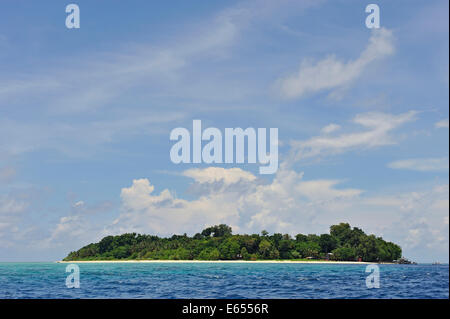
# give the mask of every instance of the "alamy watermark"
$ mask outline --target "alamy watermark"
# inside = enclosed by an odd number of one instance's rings
[[[380,28],[380,9],[378,5],[376,4],[368,4],[365,9],[366,13],[370,13],[366,18],[365,23],[367,28],[372,29],[372,28],[376,28],[376,29]]]
[[[65,11],[68,14],[65,21],[65,24],[68,29],[79,29],[80,27],[80,10],[78,5],[76,4],[70,4],[66,6]]]
[[[77,4],[71,3],[66,6],[65,11],[67,14],[65,24],[68,29],[80,29],[80,9]],[[368,4],[365,9],[365,12],[370,14],[366,18],[365,23],[367,28],[371,29],[374,28],[380,28],[380,7],[376,4]]]
[[[80,288],[80,270],[78,265],[74,264],[68,264],[66,268],[66,272],[70,273],[66,278],[66,287],[69,288]]]
[[[379,266],[374,264],[368,264],[365,270],[366,273],[370,273],[366,278],[366,287],[369,289],[376,288],[380,288],[380,273]]]
[[[261,128],[255,129],[250,127],[245,129],[239,128],[225,128],[224,137],[224,142],[222,132],[218,128],[210,127],[202,131],[202,127],[201,120],[193,120],[192,135],[192,144],[191,141],[191,134],[188,129],[180,127],[172,130],[170,136],[170,141],[177,141],[172,147],[170,151],[170,158],[172,162],[176,164],[183,163],[236,163],[243,164],[247,158],[247,163],[258,163],[267,166],[259,166],[259,174],[274,174],[278,169],[278,128],[269,128],[269,144],[267,148],[267,128]],[[208,141],[204,146],[203,141]],[[245,146],[247,146],[247,152],[245,152]],[[191,154],[191,143],[192,145],[192,157]]]

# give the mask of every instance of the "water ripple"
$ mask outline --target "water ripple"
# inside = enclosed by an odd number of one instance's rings
[[[66,274],[65,264],[47,263],[0,263],[0,298],[230,298],[234,299],[249,298],[449,298],[449,265],[380,265],[380,289],[368,289],[365,284],[365,265],[272,264],[224,264],[212,263],[190,264],[177,263],[107,264],[79,264],[81,287],[77,289],[68,289],[65,285]]]

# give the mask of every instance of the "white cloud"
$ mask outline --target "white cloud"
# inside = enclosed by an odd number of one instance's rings
[[[17,239],[23,235],[25,227],[21,227],[21,222],[23,222],[23,218],[24,214],[29,207],[29,203],[26,199],[25,194],[8,194],[4,195],[0,194],[0,248],[1,246],[5,247],[12,246]],[[19,231],[20,226],[22,231],[20,233]]]
[[[346,87],[360,77],[366,67],[375,61],[381,59],[394,53],[394,48],[392,31],[382,28],[374,30],[369,40],[369,44],[357,59],[349,62],[343,62],[339,60],[333,55],[314,63],[304,60],[301,64],[298,72],[285,78],[279,79],[278,83],[282,96],[286,98],[299,98],[311,93],[338,88]]]
[[[349,198],[360,195],[361,191],[353,189],[336,189],[337,181],[320,180],[316,181],[302,181],[303,174],[299,174],[292,171],[285,171],[277,174],[273,182],[269,184],[261,184],[252,173],[241,170],[210,167],[203,169],[196,169],[194,175],[190,169],[183,175],[192,177],[198,184],[210,184],[218,181],[225,182],[229,187],[210,189],[199,195],[197,199],[191,200],[178,199],[167,188],[154,196],[154,186],[146,179],[134,180],[131,187],[122,189],[121,195],[123,208],[122,214],[113,224],[111,231],[118,233],[127,231],[150,232],[161,234],[165,234],[200,231],[203,227],[219,223],[226,223],[232,225],[235,230],[259,231],[264,228],[280,231],[291,231],[294,227],[289,221],[292,216],[283,221],[283,215],[290,214],[304,203],[312,201],[323,202],[338,201],[344,198]],[[244,188],[238,188],[239,184],[242,180],[243,175],[247,183]],[[220,180],[210,174],[212,170],[220,173]]]
[[[348,221],[351,225],[363,228],[367,233],[373,233],[400,244],[404,249],[404,254],[409,257],[431,260],[435,256],[448,256],[448,226],[444,227],[448,213],[448,185],[441,185],[428,190],[405,193],[373,194],[357,189],[339,187],[339,182],[335,180],[304,180],[303,173],[298,173],[292,170],[279,170],[271,183],[261,184],[258,178],[248,181],[245,188],[233,189],[241,181],[234,178],[236,171],[225,169],[221,174],[230,176],[230,187],[211,189],[191,200],[180,199],[166,189],[155,195],[155,187],[146,179],[134,180],[132,186],[122,189],[122,210],[118,218],[104,229],[106,234],[117,234],[131,231],[163,235],[180,234],[184,233],[193,234],[200,231],[206,226],[222,223],[230,224],[237,233],[254,233],[266,229],[271,232],[289,233],[293,235],[299,233],[327,233],[329,225]],[[211,179],[196,179],[195,183],[210,185]],[[195,176],[202,176],[201,168]]]
[[[336,199],[337,198],[348,198],[357,196],[361,194],[363,190],[353,189],[339,189],[333,188],[340,182],[335,180],[315,180],[311,181],[302,182],[295,188],[300,194],[306,196],[308,199],[313,200]]]
[[[413,192],[397,195],[397,197],[403,204],[394,208],[398,215],[397,222],[393,222],[390,227],[397,230],[396,236],[402,242],[404,250],[410,253],[412,258],[427,258],[427,261],[433,261],[433,259],[448,259],[449,240],[448,225],[448,203],[449,199],[448,184],[435,187],[430,190]],[[392,217],[388,220],[392,223]]]
[[[326,134],[328,134],[336,131],[340,129],[341,127],[342,126],[332,123],[324,127],[321,131]]]
[[[43,67],[34,69],[28,77],[18,74],[7,74],[0,78],[0,102],[7,101],[10,105],[14,101],[25,102],[32,101],[34,108],[41,103],[53,114],[81,113],[95,111],[113,102],[124,93],[134,88],[144,88],[144,93],[153,92],[157,98],[165,94],[178,96],[182,90],[186,92],[193,89],[192,75],[187,76],[187,80],[181,85],[185,71],[189,72],[189,67],[202,65],[207,60],[224,58],[231,46],[236,43],[244,29],[251,23],[269,17],[280,11],[290,13],[293,7],[299,12],[310,6],[316,5],[315,1],[275,3],[264,1],[246,1],[220,11],[209,18],[203,19],[199,25],[186,24],[179,34],[169,34],[172,41],[143,43],[135,44],[132,39],[127,43],[110,51],[91,54],[81,51],[83,58],[82,63],[78,57],[66,57],[63,64],[54,66],[54,60],[42,61]],[[203,84],[199,93],[203,96],[207,93]],[[211,73],[206,80],[201,83],[206,85],[211,78]],[[204,80],[195,73],[198,82]],[[0,46],[3,41],[0,34]]]
[[[28,205],[25,201],[21,201],[11,196],[3,196],[1,197],[0,198],[0,212],[3,216],[8,215],[14,215],[18,213],[20,213],[24,211]]]
[[[49,65],[34,69],[27,77],[17,74],[0,74],[0,104],[8,104],[9,108],[19,108],[32,115],[26,118],[1,117],[0,122],[0,152],[9,156],[44,148],[56,149],[66,154],[83,155],[90,147],[117,141],[117,135],[125,136],[136,133],[161,132],[167,123],[180,120],[185,117],[185,109],[161,111],[155,104],[157,99],[153,99],[150,106],[137,107],[135,92],[149,104],[147,94],[154,91],[158,98],[167,93],[162,93],[162,87],[176,87],[179,91],[181,71],[186,67],[196,63],[205,56],[223,54],[226,48],[233,43],[240,26],[245,20],[245,15],[235,10],[228,10],[205,22],[205,27],[185,32],[173,43],[132,45],[118,48],[112,52],[87,54],[81,63],[77,57],[67,57],[63,65],[53,66],[54,61],[49,61]],[[97,111],[108,105],[108,110],[99,117]],[[79,116],[85,112],[91,115],[80,120]],[[167,95],[176,95],[180,92],[172,92]],[[120,107],[120,103],[127,103]]]
[[[232,47],[249,24],[259,22],[280,12],[292,12],[292,6],[297,12],[316,4],[316,0],[280,4],[264,1],[247,1],[223,10],[209,18],[203,19],[200,25],[187,24],[180,33],[169,35],[166,41],[122,44],[108,52],[77,51],[77,56],[64,57],[64,65],[52,60],[43,60],[25,75],[16,72],[0,73],[0,104],[5,104],[11,109],[21,109],[26,116],[15,117],[13,113],[0,119],[0,156],[9,156],[40,149],[56,149],[67,155],[82,156],[101,145],[119,141],[119,137],[137,133],[166,133],[167,123],[184,119],[187,106],[208,109],[224,108],[233,92],[237,92],[233,71],[232,90],[224,89],[222,76],[216,77],[218,71],[204,66],[208,63],[226,58]],[[197,102],[205,100],[207,95],[213,96],[214,103]],[[247,87],[241,91],[248,93]],[[213,83],[215,79],[221,83]]]
[[[158,46],[150,45],[132,46],[126,49],[122,48],[113,53],[91,55],[89,63],[74,63],[70,70],[64,67],[63,72],[46,69],[44,74],[18,79],[9,77],[0,82],[0,100],[17,99],[34,97],[38,101],[42,98],[43,94],[47,95],[46,104],[53,113],[73,113],[90,111],[101,108],[132,87],[138,86],[147,81],[149,88],[165,82],[170,82],[177,78],[180,71],[200,55],[219,52],[231,44],[235,37],[236,29],[233,18],[232,11],[227,15],[223,14],[208,23],[208,27],[204,28],[202,32],[198,32],[194,35],[187,35],[174,44],[169,44]],[[68,72],[71,76],[67,77]]]
[[[247,184],[247,188],[244,192],[240,190],[236,191],[233,187],[222,188],[206,192],[200,195],[198,199],[190,201],[176,199],[168,190],[164,190],[158,195],[151,195],[153,188],[146,179],[142,180],[135,180],[132,187],[123,189],[122,196],[125,210],[129,212],[130,210],[139,211],[145,209],[150,216],[157,214],[161,215],[161,211],[170,211],[170,213],[162,214],[166,218],[171,218],[165,225],[166,229],[170,225],[176,228],[177,226],[186,227],[186,223],[194,225],[187,228],[194,229],[199,220],[203,220],[205,226],[224,220],[228,219],[228,222],[240,228],[248,228],[249,224],[243,224],[238,220],[242,217],[250,217],[243,207],[250,205],[263,206],[269,204],[273,208],[277,206],[270,203],[270,197],[286,198],[291,190],[289,186],[298,185],[302,176],[289,171],[289,174],[281,175],[271,185],[261,185],[255,180],[250,180],[254,183]],[[238,184],[241,180],[235,178],[236,171],[225,169],[223,175],[230,175],[224,178],[231,184]],[[209,184],[211,180],[197,180],[197,183],[201,184],[205,183]],[[190,216],[179,224],[180,213],[183,217]],[[264,226],[269,226],[270,222],[266,221]],[[197,218],[193,218],[196,213],[200,213]],[[279,178],[283,178],[284,182],[280,183]],[[327,194],[327,198],[333,195]],[[259,213],[256,209],[253,213]],[[157,208],[157,204],[161,204]]]
[[[438,200],[433,204],[432,208],[435,209],[439,210],[448,211],[449,209],[449,199],[440,199],[442,200]],[[445,224],[448,224],[448,217],[447,215],[445,220],[446,220]]]
[[[385,113],[372,112],[357,115],[353,120],[354,123],[364,127],[366,130],[349,133],[345,133],[335,136],[327,134],[319,136],[303,141],[291,141],[292,151],[292,160],[296,161],[308,158],[315,157],[322,155],[336,154],[351,150],[358,148],[366,149],[386,145],[394,144],[395,140],[390,134],[390,132],[404,124],[415,120],[416,111],[411,111],[396,115]]]
[[[238,182],[242,180],[245,181],[253,181],[257,178],[254,175],[239,168],[233,168],[227,169],[219,167],[209,167],[204,169],[190,169],[183,172],[183,175],[192,178],[197,182],[202,183],[211,183],[223,181],[226,184],[233,184]]]
[[[442,120],[441,120],[435,123],[435,127],[438,128],[449,128],[449,119],[444,119]]]
[[[55,228],[52,232],[51,236],[47,242],[58,242],[58,240],[61,245],[61,238],[72,240],[86,234],[88,227],[87,221],[78,215],[74,215],[70,216],[65,216],[60,218],[58,223]]]
[[[75,208],[84,206],[86,204],[82,201],[79,201],[73,204],[74,209]]]
[[[114,208],[111,202],[105,201],[92,205],[82,201],[78,201],[71,206],[67,216],[61,216],[53,228],[48,229],[49,233],[48,237],[38,236],[29,247],[41,250],[60,248],[64,249],[63,255],[69,251],[77,249],[91,242],[99,240],[109,234],[105,230],[105,219],[109,224],[113,218],[111,212]]]
[[[388,167],[395,169],[401,169],[419,171],[425,172],[428,171],[448,171],[449,167],[449,157],[443,157],[441,158],[420,158],[400,160],[389,163]]]
[[[132,185],[128,188],[123,188],[121,193],[122,203],[122,214],[114,221],[109,229],[114,233],[119,233],[131,231],[162,234],[167,235],[175,233],[194,232],[199,231],[204,227],[211,224],[226,223],[232,225],[237,225],[236,195],[232,192],[228,193],[215,192],[191,201],[176,198],[170,191],[166,189],[154,195],[154,186],[150,184],[148,179],[134,180]]]

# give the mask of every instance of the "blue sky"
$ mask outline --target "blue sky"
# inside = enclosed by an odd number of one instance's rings
[[[81,29],[65,28],[65,2],[10,1],[1,3],[0,24],[0,261],[55,260],[106,235],[132,231],[157,234],[194,233],[214,223],[228,223],[238,232],[323,233],[332,224],[343,221],[402,245],[405,256],[421,262],[448,261],[448,177],[448,116],[449,84],[448,1],[378,1],[381,13],[381,29],[371,30],[365,27],[365,1],[177,1],[169,3],[142,1],[77,1],[81,12]],[[276,175],[258,175],[258,165],[173,164],[169,159],[171,129],[178,127],[191,128],[193,119],[201,119],[204,127],[278,127],[280,168]]]

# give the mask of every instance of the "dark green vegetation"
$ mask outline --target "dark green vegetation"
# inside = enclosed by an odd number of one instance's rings
[[[325,259],[344,261],[352,261],[359,260],[373,262],[389,262],[401,258],[401,248],[397,245],[374,235],[367,235],[359,228],[352,228],[346,223],[330,226],[330,234],[312,235],[297,234],[294,239],[289,235],[276,233],[270,236],[266,231],[262,231],[260,235],[232,235],[232,228],[226,225],[220,225],[207,228],[191,237],[185,235],[174,235],[169,238],[161,238],[157,236],[129,233],[118,236],[107,236],[97,243],[87,245],[76,252],[72,252],[63,260],[67,261],[80,260],[108,260],[131,259],[174,260],[223,260],[300,259],[304,258]]]

